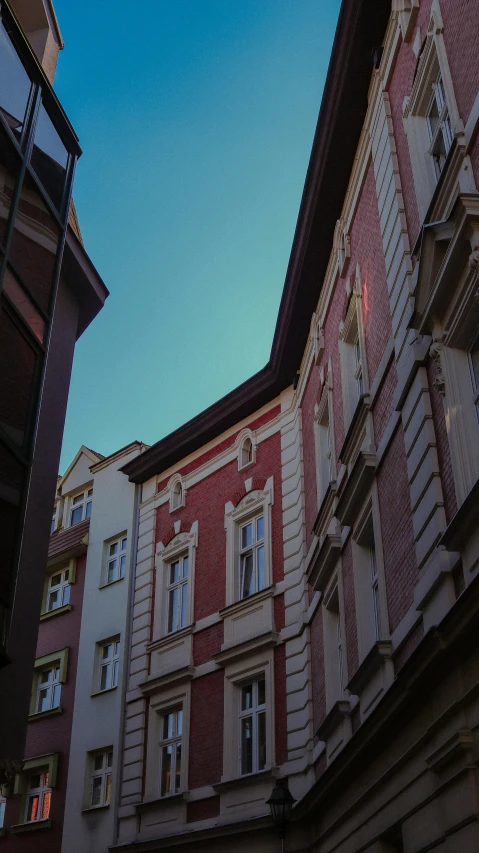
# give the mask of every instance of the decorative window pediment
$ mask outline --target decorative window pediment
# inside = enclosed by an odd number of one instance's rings
[[[397,13],[398,17],[398,21],[401,31],[402,39],[408,43],[413,33],[419,9],[419,0],[393,0],[392,5],[392,11]]]

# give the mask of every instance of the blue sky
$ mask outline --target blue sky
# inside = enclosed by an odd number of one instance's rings
[[[60,55],[55,88],[78,135],[84,152],[76,173],[74,195],[86,249],[111,292],[103,310],[77,343],[65,430],[61,470],[67,466],[82,443],[107,455],[135,438],[153,444],[262,368],[268,359],[339,8],[339,0],[148,0],[136,5],[119,0],[84,0],[80,6],[68,0],[54,2],[66,47]]]

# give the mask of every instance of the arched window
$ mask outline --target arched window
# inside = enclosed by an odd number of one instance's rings
[[[241,447],[240,454],[240,467],[242,468],[253,462],[253,444],[251,438],[247,437],[243,442]]]
[[[181,482],[178,481],[173,484],[171,495],[171,510],[175,510],[183,505],[183,487]]]

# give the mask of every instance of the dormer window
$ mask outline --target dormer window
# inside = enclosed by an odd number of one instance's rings
[[[71,526],[75,525],[86,519],[90,518],[92,505],[93,487],[76,495],[72,499],[70,521]]]

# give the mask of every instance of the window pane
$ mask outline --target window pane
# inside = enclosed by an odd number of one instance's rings
[[[188,596],[188,584],[184,583],[182,586],[182,600],[181,623],[181,627],[185,627],[187,624],[187,618]]]
[[[72,526],[82,521],[82,507],[77,507],[72,510],[71,515],[71,524]]]
[[[5,271],[3,283],[3,289],[17,310],[36,338],[41,344],[44,340],[46,325],[40,314],[31,301],[15,277],[12,271],[7,267]],[[53,530],[55,516],[51,525]]]
[[[241,710],[248,710],[252,708],[253,700],[253,685],[247,685],[242,688],[242,705]]]
[[[183,560],[183,578],[189,577],[188,576],[188,557],[184,557]]]
[[[111,664],[104,664],[101,669],[101,678],[100,689],[103,690],[107,689],[110,685],[111,675]]]
[[[126,558],[124,554],[120,557],[119,566],[119,576],[120,578],[124,577],[125,569]]]
[[[2,829],[4,825],[5,809],[5,801],[0,796],[0,829]]]
[[[118,560],[114,559],[108,562],[108,582],[111,582],[116,579],[116,573],[117,561]]]
[[[49,709],[49,702],[50,688],[40,689],[37,707],[37,712],[42,712]]]
[[[257,563],[258,585],[258,590],[264,589],[264,546],[260,546],[256,551],[257,557]]]
[[[111,657],[112,653],[112,647],[111,643],[108,643],[103,646],[103,650],[102,655],[104,660],[105,660]]]
[[[174,583],[178,581],[180,578],[180,565],[179,561],[175,561],[175,562],[171,564],[170,577],[170,583]]]
[[[121,544],[121,548],[123,551],[126,550],[127,546],[127,538],[123,538]]]
[[[241,528],[241,548],[249,547],[252,543],[252,523],[250,523]]]
[[[69,604],[70,600],[70,586],[68,583],[63,589],[63,605],[65,605]]]
[[[116,660],[113,665],[112,687],[116,687],[118,683],[119,660]]]
[[[106,766],[107,768],[111,768],[112,766],[113,757],[113,753],[114,752],[110,751],[106,754]]]
[[[427,117],[427,121],[429,129],[430,137],[432,139],[437,128],[439,123],[439,111],[437,103],[436,97],[434,96],[430,107],[428,113]]]
[[[180,789],[181,767],[181,741],[176,743],[176,752],[175,785],[175,792],[178,792]]]
[[[164,795],[170,793],[171,787],[171,775],[172,753],[172,745],[163,747],[162,754],[162,767],[161,790],[161,794]]]
[[[53,587],[58,586],[61,582],[61,574],[57,574],[52,576],[50,582],[50,586]]]
[[[174,728],[174,713],[169,713],[164,716],[163,737],[165,740],[170,738],[173,736]]]
[[[36,789],[40,787],[41,786],[42,778],[41,774],[35,774],[30,777],[30,781],[29,788],[32,789]]]
[[[35,795],[30,797],[28,802],[27,821],[34,821],[38,819],[39,799],[39,795]]]
[[[54,125],[43,104],[41,104],[36,125],[33,150],[31,157],[31,163],[51,199],[59,211],[60,209],[65,181],[68,158],[68,153]]]
[[[50,593],[49,597],[48,606],[47,608],[49,611],[55,609],[59,606],[58,595],[58,591],[55,591]]]
[[[92,502],[90,501],[88,501],[86,505],[85,519],[86,518],[90,518],[91,516]]]
[[[182,709],[181,709],[177,711],[176,715],[177,719],[176,721],[177,725],[177,729],[176,733],[179,735],[183,734],[182,733],[182,725],[183,713]]]
[[[118,550],[118,544],[116,541],[114,544],[113,542],[110,546],[109,553],[110,551],[110,556],[112,556],[116,554]]]
[[[260,706],[265,704],[265,680],[263,679],[257,682],[258,688],[258,705]]]
[[[178,626],[178,605],[179,591],[178,586],[169,592],[169,603],[168,626],[168,631],[171,632],[177,630]]]
[[[42,819],[47,819],[50,813],[51,797],[51,792],[45,792],[43,796],[42,813],[41,815]]]
[[[248,717],[241,720],[241,770],[242,774],[251,773],[253,768],[252,763],[252,717]]]
[[[266,714],[263,712],[258,715],[258,770],[262,770],[266,764]]]
[[[72,502],[74,506],[78,504],[83,502],[84,494],[85,493],[80,493],[82,494],[77,495],[73,498]]]
[[[102,777],[98,776],[92,779],[92,783],[91,804],[92,806],[101,805],[101,791]]]
[[[31,86],[30,80],[16,51],[6,32],[4,27],[0,22],[0,110],[4,118],[13,131],[15,136],[19,139],[24,119]]]
[[[253,556],[251,553],[241,557],[241,598],[245,598],[253,594],[254,590],[253,561]]]
[[[264,517],[262,516],[256,520],[257,529],[257,533],[256,537],[257,541],[262,541],[264,538]]]
[[[3,299],[0,308],[0,338],[2,345],[0,352],[0,424],[2,428],[12,441],[18,446],[22,446],[25,440],[29,417],[37,386],[36,377],[39,359],[34,347],[21,332],[19,327],[6,308],[6,304]]]
[[[106,775],[105,797],[105,804],[109,804],[111,800],[111,787],[112,777],[110,773]]]
[[[94,771],[101,771],[103,768],[103,758],[104,758],[103,754],[98,754],[94,756]]]
[[[58,708],[60,704],[61,688],[61,686],[62,685],[58,684],[54,686],[53,691],[53,695],[52,708]]]

